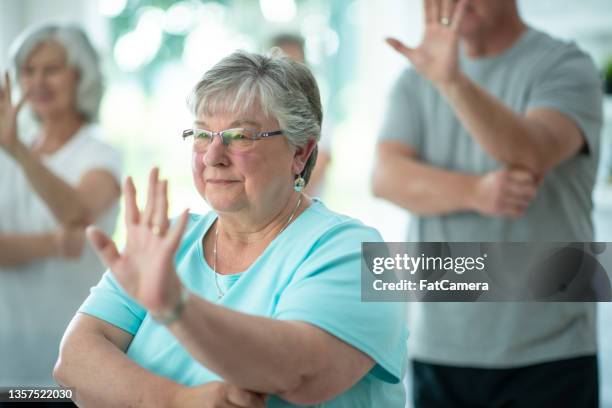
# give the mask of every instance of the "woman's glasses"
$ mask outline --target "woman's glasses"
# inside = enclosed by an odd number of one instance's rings
[[[283,133],[281,130],[274,131],[258,132],[256,130],[247,128],[235,128],[216,132],[196,128],[184,130],[182,134],[183,140],[193,136],[194,148],[200,152],[206,151],[218,134],[223,144],[229,152],[245,152],[252,148],[256,141],[268,137],[279,135]]]

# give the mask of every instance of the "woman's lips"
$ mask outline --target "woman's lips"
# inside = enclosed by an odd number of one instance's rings
[[[47,102],[53,99],[53,96],[50,94],[32,94],[28,97],[34,102]]]
[[[231,184],[236,183],[239,181],[237,180],[217,179],[206,179],[206,182],[210,184],[223,185],[227,185]]]

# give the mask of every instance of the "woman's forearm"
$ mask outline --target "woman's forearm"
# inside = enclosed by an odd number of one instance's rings
[[[57,382],[63,387],[73,389],[73,400],[81,407],[168,407],[177,389],[182,387],[173,381],[149,372],[130,359],[110,341],[100,334],[93,334],[83,333],[65,340],[62,346],[59,359],[54,372],[54,376]]]
[[[31,262],[59,255],[59,248],[54,233],[32,234],[34,235],[18,234],[0,234],[0,267],[10,267],[19,266]]]
[[[19,163],[31,186],[47,205],[59,223],[67,226],[86,225],[92,222],[91,215],[75,188],[71,186],[52,172],[35,156],[30,151],[26,146],[20,143],[16,149],[14,156],[15,160]]]
[[[239,387],[267,394],[288,395],[308,381],[315,375],[316,367],[320,367],[322,359],[330,359],[323,350],[317,348],[317,342],[313,342],[311,336],[292,322],[277,320],[244,314],[208,302],[192,294],[186,304],[180,319],[169,326],[172,332],[198,361],[219,375],[226,381]]]

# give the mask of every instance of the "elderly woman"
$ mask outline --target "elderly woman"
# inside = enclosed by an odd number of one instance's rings
[[[92,250],[83,248],[85,226],[95,221],[108,235],[113,231],[117,216],[120,191],[120,157],[116,151],[98,139],[101,130],[95,125],[102,94],[102,80],[95,51],[84,33],[78,27],[59,25],[46,25],[32,28],[21,35],[12,46],[11,61],[22,96],[17,104],[13,104],[8,72],[0,87],[0,246],[0,386],[53,386],[52,370],[57,357],[61,337],[75,310],[87,296],[89,288],[99,280],[104,268]],[[18,130],[17,114],[25,104],[33,117],[37,129],[32,135]]]
[[[318,90],[314,79],[306,66],[282,57],[235,52],[208,71],[194,89],[192,105],[196,118],[194,128],[183,131],[183,137],[193,139],[192,169],[196,189],[214,211],[202,216],[184,212],[170,229],[167,214],[167,183],[159,180],[156,168],[151,172],[146,204],[143,212],[136,206],[135,189],[129,178],[124,186],[128,241],[123,253],[99,230],[88,230],[89,238],[110,270],[93,290],[70,325],[63,340],[55,375],[60,384],[76,389],[76,402],[98,406],[162,406],[235,407],[272,406],[318,405],[328,407],[404,407],[404,396],[400,381],[405,347],[402,303],[364,303],[360,301],[360,243],[382,239],[376,231],[351,218],[331,212],[323,204],[300,193],[314,166],[322,116]]]

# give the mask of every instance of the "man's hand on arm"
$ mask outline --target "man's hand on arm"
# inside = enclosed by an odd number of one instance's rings
[[[503,168],[503,169],[492,171],[479,177],[473,196],[473,208],[482,214],[487,216],[517,218],[523,216],[530,203],[536,196],[538,188],[537,180],[534,175],[526,170]]]
[[[523,169],[507,168],[490,172],[483,175],[476,175],[440,169],[420,161],[415,150],[404,143],[391,141],[379,142],[377,150],[377,158],[372,183],[373,191],[376,196],[386,199],[403,208],[420,215],[435,215],[465,211],[475,211],[484,215],[500,217],[521,217],[536,194],[539,181],[532,173]]]

